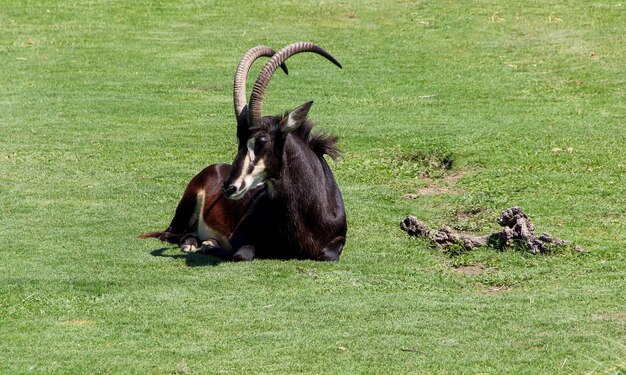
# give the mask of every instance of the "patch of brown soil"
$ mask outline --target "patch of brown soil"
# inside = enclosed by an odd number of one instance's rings
[[[453,187],[460,179],[474,172],[472,170],[468,170],[466,171],[460,171],[443,176],[441,179],[436,180],[428,176],[422,176],[422,179],[430,181],[432,182],[426,187],[418,189],[415,193],[404,194],[402,197],[406,199],[416,199],[422,196],[426,196],[450,194],[460,194],[464,192],[464,190]],[[444,182],[441,184],[435,181]]]
[[[449,187],[447,186],[443,186],[433,183],[426,187],[418,189],[415,193],[406,194],[401,197],[408,199],[416,199],[422,196],[440,195],[447,194],[458,194],[463,193],[463,190]]]
[[[458,171],[444,176],[442,179],[445,183],[450,184],[454,184],[460,180],[462,178],[473,173],[475,171],[473,170],[468,170],[464,171]]]
[[[476,264],[478,265],[465,265],[457,267],[453,267],[452,270],[455,272],[468,275],[477,275],[481,274],[485,272],[486,267],[481,264]]]
[[[485,210],[486,209],[480,208],[476,209],[461,209],[457,210],[455,215],[458,221],[462,221],[471,219],[481,215]]]

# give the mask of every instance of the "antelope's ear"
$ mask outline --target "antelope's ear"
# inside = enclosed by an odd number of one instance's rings
[[[288,133],[296,129],[304,123],[307,118],[308,113],[314,101],[310,101],[303,104],[291,111],[287,117],[281,122],[281,129],[283,133]]]

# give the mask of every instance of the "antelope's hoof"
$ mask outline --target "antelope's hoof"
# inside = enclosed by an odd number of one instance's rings
[[[255,248],[251,246],[245,246],[241,248],[233,255],[233,261],[237,262],[242,261],[252,261],[255,257]]]
[[[194,252],[198,250],[198,240],[196,236],[192,235],[188,235],[182,239],[179,244],[179,249],[180,247],[181,251],[185,253],[189,253]]]
[[[197,247],[191,244],[184,244],[180,246],[181,251],[185,253],[190,253],[195,252],[199,249]]]
[[[200,249],[201,252],[205,252],[211,249],[219,247],[219,243],[214,239],[209,239],[202,242],[202,245]]]

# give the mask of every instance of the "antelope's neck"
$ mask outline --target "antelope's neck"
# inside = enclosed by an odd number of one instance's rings
[[[332,176],[328,176],[327,169],[323,164],[327,162],[314,153],[305,142],[294,136],[289,136],[286,141],[283,157],[283,163],[281,173],[275,184],[275,195],[284,199],[304,204],[311,200],[319,200],[319,194],[325,195],[328,189],[329,179],[332,180]]]

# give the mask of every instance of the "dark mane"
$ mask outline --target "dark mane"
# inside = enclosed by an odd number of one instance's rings
[[[330,156],[335,161],[342,155],[338,147],[338,137],[324,132],[316,132],[312,134],[312,130],[315,124],[311,120],[306,120],[306,122],[297,129],[291,133],[307,143],[313,152],[322,158],[325,154]]]

